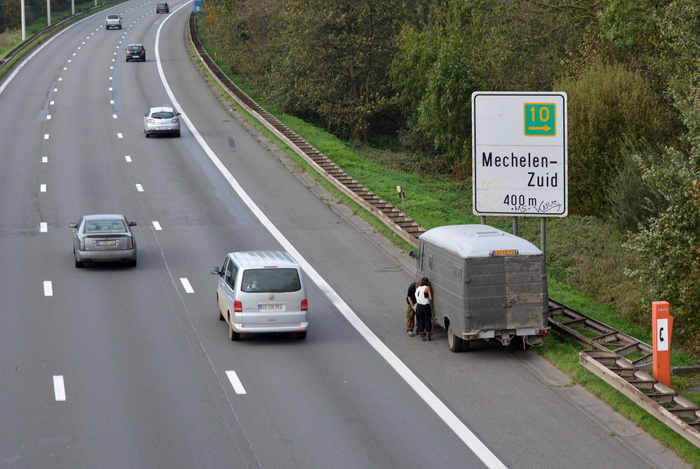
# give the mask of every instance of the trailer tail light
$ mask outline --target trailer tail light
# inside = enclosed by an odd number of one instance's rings
[[[238,300],[235,300],[234,303],[234,312],[242,313],[242,302]]]

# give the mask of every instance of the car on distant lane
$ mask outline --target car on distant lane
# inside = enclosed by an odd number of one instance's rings
[[[121,214],[94,214],[81,217],[78,222],[69,225],[73,230],[73,252],[76,268],[81,268],[88,264],[102,262],[121,262],[133,267],[137,266],[137,247],[131,228],[137,224],[129,221]]]
[[[144,115],[144,132],[147,137],[157,134],[169,134],[178,137],[180,136],[180,113],[175,111],[172,107],[164,106],[159,107],[151,107]]]
[[[126,62],[133,60],[146,61],[146,50],[142,44],[129,44],[125,50],[126,56]]]
[[[167,2],[158,2],[156,8],[156,13],[169,13],[169,6]]]
[[[122,18],[120,15],[116,14],[108,14],[106,18],[105,29],[108,30],[113,28],[116,29],[122,29]]]

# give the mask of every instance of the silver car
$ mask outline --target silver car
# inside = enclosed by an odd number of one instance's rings
[[[144,115],[144,132],[147,138],[155,134],[169,134],[178,137],[180,136],[180,113],[175,111],[172,107],[152,107]]]
[[[69,225],[73,230],[73,251],[76,269],[94,262],[121,262],[133,267],[137,266],[137,245],[130,227],[135,226],[137,222],[129,222],[123,215],[115,214],[97,214],[82,216],[78,222]]]
[[[293,333],[299,339],[306,339],[308,324],[308,302],[301,269],[299,265],[290,254],[284,251],[246,251],[228,253],[221,267],[216,266],[211,270],[212,274],[219,276],[217,292],[217,306],[219,319],[228,322],[229,338],[235,341],[241,340],[241,333],[253,334],[258,333]]]
[[[118,29],[122,29],[122,19],[121,15],[115,14],[109,14],[106,18],[105,25],[105,29],[108,30],[113,28]]]

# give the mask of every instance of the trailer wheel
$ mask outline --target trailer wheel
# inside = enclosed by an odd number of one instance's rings
[[[455,353],[459,353],[462,349],[463,339],[458,337],[454,334],[453,329],[451,325],[449,325],[447,330],[447,334],[448,344],[450,350]]]

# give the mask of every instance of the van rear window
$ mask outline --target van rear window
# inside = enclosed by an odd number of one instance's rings
[[[261,292],[278,293],[299,291],[301,288],[301,283],[298,270],[290,268],[277,268],[273,269],[249,269],[244,271],[241,286],[242,292]]]

